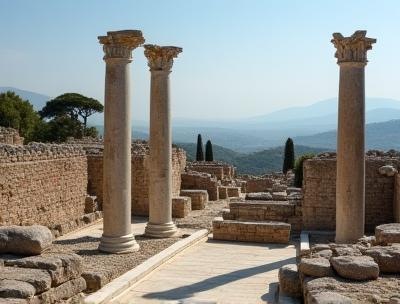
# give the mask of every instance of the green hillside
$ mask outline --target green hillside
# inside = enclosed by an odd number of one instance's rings
[[[284,147],[282,146],[268,149],[261,151],[248,154],[239,153],[221,146],[213,145],[214,159],[226,162],[232,164],[236,167],[239,174],[250,174],[259,175],[282,170],[283,156]],[[308,147],[307,146],[295,145],[295,151],[296,157],[309,153],[319,153],[327,151],[328,149]],[[176,145],[182,148],[187,152],[188,160],[194,160],[196,152],[196,144],[192,143],[176,143]]]

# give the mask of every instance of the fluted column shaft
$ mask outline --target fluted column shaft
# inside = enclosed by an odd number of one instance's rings
[[[108,32],[107,36],[99,37],[100,41],[104,46],[106,67],[105,88],[104,138],[103,167],[103,233],[98,250],[113,253],[120,253],[136,251],[139,247],[132,233],[131,218],[131,130],[130,107],[130,79],[129,64],[132,60],[131,54],[133,49],[141,43],[143,39],[140,31],[121,31],[117,32]]]
[[[177,229],[172,220],[172,145],[171,122],[171,112],[169,82],[169,76],[171,71],[173,60],[182,49],[174,47],[162,47],[151,45],[145,45],[145,54],[149,61],[151,76],[150,115],[150,137],[149,141],[150,149],[149,180],[149,222],[146,227],[145,232],[147,236],[156,237],[168,237],[172,236],[176,233]]]

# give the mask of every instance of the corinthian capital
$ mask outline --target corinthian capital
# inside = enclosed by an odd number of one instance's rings
[[[132,50],[143,44],[145,40],[144,39],[141,31],[137,30],[123,30],[121,31],[113,31],[107,32],[107,36],[99,36],[98,38],[100,43],[103,44],[104,56],[104,60],[111,58],[119,58],[131,60],[132,56]]]
[[[366,31],[356,31],[352,36],[348,37],[343,37],[343,35],[339,33],[334,33],[331,41],[334,45],[337,50],[336,51],[335,56],[339,65],[343,63],[360,63],[364,65],[368,62],[367,57],[367,51],[372,49],[372,44],[376,43],[376,39],[366,37]]]
[[[173,46],[164,46],[152,45],[148,44],[144,46],[145,50],[144,53],[148,60],[148,65],[151,71],[163,71],[170,72],[173,64],[173,58],[177,58],[178,54],[182,52],[182,48]]]

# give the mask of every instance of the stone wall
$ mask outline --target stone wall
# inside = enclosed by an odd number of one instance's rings
[[[218,180],[226,179],[230,179],[234,178],[235,174],[235,169],[232,165],[224,163],[225,162],[216,161],[212,161],[214,162],[192,162],[187,165],[188,169],[193,171],[206,173],[211,174],[217,177]]]
[[[19,134],[18,130],[11,128],[1,127],[0,125],[0,144],[20,145],[22,145],[24,140],[24,138],[19,136]]]
[[[336,157],[332,153],[304,161],[303,184],[304,199],[303,204],[303,229],[308,230],[335,230],[336,194]],[[379,174],[379,168],[385,165],[393,165],[397,170],[400,166],[400,159],[399,155],[391,153],[384,154],[374,151],[367,153],[366,162],[365,223],[365,227],[366,231],[372,231],[376,226],[380,224],[393,222],[393,211],[395,183],[395,178]]]
[[[395,180],[394,199],[394,222],[399,223],[400,223],[400,174],[396,174],[395,176]]]
[[[246,190],[248,193],[257,192],[265,192],[272,188],[274,182],[273,179],[269,178],[259,178],[253,177],[255,178],[248,179],[247,182],[246,186]]]
[[[131,168],[132,172],[131,189],[132,193],[131,197],[132,201],[132,213],[136,215],[148,215],[149,197],[148,183],[149,179],[148,175],[149,157],[149,151],[147,143],[142,141],[137,141],[132,144],[132,149]],[[87,149],[88,157],[88,193],[97,196],[99,204],[101,205],[103,201],[103,166],[102,147],[94,148],[92,147]],[[180,195],[181,185],[181,173],[184,169],[186,164],[186,154],[184,150],[177,148],[173,148],[172,159],[172,166],[173,170],[172,179],[172,183],[173,187],[172,192],[173,197],[177,197]]]
[[[0,225],[22,225],[41,224],[49,227],[69,222],[78,219],[84,214],[87,183],[87,162],[85,153],[81,148],[68,145],[31,144],[26,146],[0,145]]]
[[[219,196],[219,185],[218,181],[216,177],[212,177],[210,174],[192,171],[188,171],[183,173],[182,173],[181,177],[182,181],[182,189],[197,190],[195,189],[202,190],[207,190],[209,197],[210,201],[218,200]]]

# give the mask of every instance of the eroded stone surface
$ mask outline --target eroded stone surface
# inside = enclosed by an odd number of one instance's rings
[[[375,246],[365,251],[365,254],[373,258],[378,265],[381,272],[390,273],[400,273],[400,247],[390,246]]]
[[[400,223],[392,223],[390,224],[386,224],[377,226],[375,229],[375,235],[377,243],[380,244],[400,243]]]
[[[352,304],[352,303],[351,299],[347,297],[334,292],[320,292],[322,293],[310,294],[309,295],[307,301],[307,303],[312,304]]]
[[[65,300],[70,298],[85,290],[86,288],[86,283],[84,278],[80,277],[79,278],[68,281],[57,287],[51,289],[38,296],[42,303],[58,303],[62,300]]]
[[[14,280],[19,281],[26,282],[34,286],[36,293],[40,293],[50,289],[52,280],[50,274],[46,270],[38,269],[23,268],[11,267],[3,267],[0,272],[0,280]]]
[[[272,200],[273,197],[272,196],[269,192],[257,192],[253,193],[247,193],[246,196],[246,200]]]
[[[300,263],[299,266],[299,271],[305,275],[309,276],[318,277],[332,276],[333,275],[333,271],[331,267],[331,265],[328,259],[324,258],[303,258]]]
[[[7,253],[27,255],[39,255],[52,244],[53,237],[51,231],[47,227],[38,225],[26,226],[8,226],[0,227],[0,253]]]
[[[298,269],[296,264],[291,264],[283,266],[279,270],[279,275],[278,273],[279,281],[279,289],[280,293],[294,297],[300,297],[301,295],[301,284],[299,276]]]
[[[52,286],[56,286],[69,280],[76,278],[81,275],[83,267],[82,264],[82,258],[76,254],[70,253],[54,253],[45,255],[28,257],[17,259],[9,259],[5,261],[5,266],[15,266],[25,268],[42,269],[47,270],[51,276],[52,280]]]
[[[36,291],[35,287],[31,284],[23,281],[16,280],[2,279],[4,280],[0,280],[0,298],[21,298],[23,299],[30,298],[34,296]]]
[[[356,280],[362,280],[377,279],[379,275],[379,269],[378,265],[374,260],[374,259],[368,256],[340,256],[338,257],[332,257],[330,261],[333,267],[338,274],[344,278]]]
[[[361,251],[357,248],[340,246],[332,248],[333,256],[337,257],[338,256],[360,256],[362,255]]]

